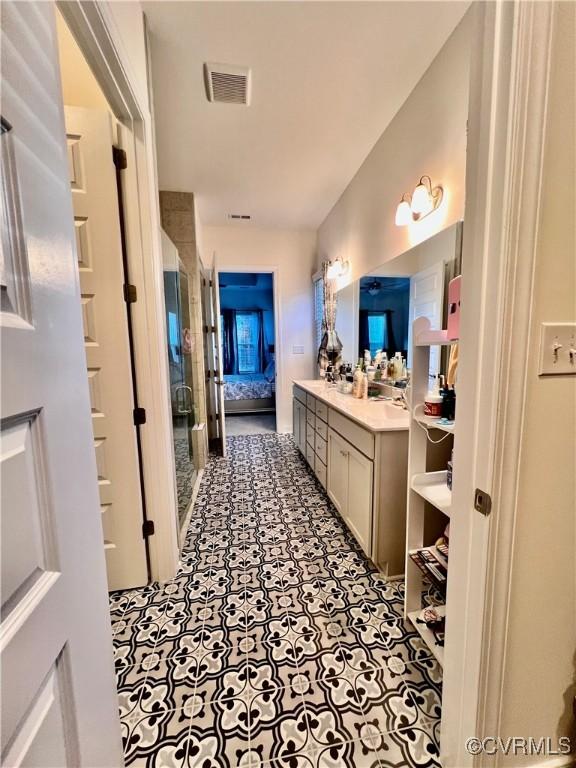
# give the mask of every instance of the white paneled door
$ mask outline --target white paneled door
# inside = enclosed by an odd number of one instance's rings
[[[1,441],[1,621],[0,625],[1,705],[1,765],[6,766],[115,767],[123,764],[116,695],[101,519],[82,331],[82,316],[59,76],[53,4],[4,2],[1,11],[2,126],[0,138],[2,156],[0,314],[2,338]]]
[[[412,362],[410,358],[412,347],[411,339],[413,322],[416,318],[425,317],[430,320],[432,329],[441,329],[443,313],[444,271],[444,264],[442,260],[431,267],[413,275],[410,280],[409,325],[408,367],[411,368]],[[430,378],[435,377],[439,373],[440,367],[439,347],[432,347],[430,354]]]
[[[126,302],[123,295],[124,273],[115,167],[112,149],[113,139],[111,117],[107,112],[66,106],[65,113],[70,180],[72,192],[87,371],[91,403],[91,411],[109,589],[114,590],[143,586],[148,580],[145,540],[142,533],[143,517],[134,411],[134,401]]]

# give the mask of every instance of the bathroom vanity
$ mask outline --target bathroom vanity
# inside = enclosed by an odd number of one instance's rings
[[[294,381],[293,394],[294,441],[340,514],[364,551],[385,575],[396,576],[404,572],[406,521],[406,493],[409,417],[407,411],[387,401],[360,400],[344,394],[318,380]]]

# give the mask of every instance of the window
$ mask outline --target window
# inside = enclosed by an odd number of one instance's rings
[[[317,351],[319,349],[322,339],[322,327],[324,304],[324,282],[322,277],[313,282],[314,298],[314,334],[316,349]]]
[[[260,372],[259,338],[260,332],[260,317],[258,312],[244,312],[238,311],[236,314],[236,330],[238,361],[238,374],[256,373]]]

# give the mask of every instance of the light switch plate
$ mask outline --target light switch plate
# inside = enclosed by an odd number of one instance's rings
[[[539,375],[557,375],[576,374],[576,323],[542,323],[540,343],[540,358]]]
[[[304,354],[304,347],[301,345],[293,345],[292,349],[292,353],[296,355],[297,354],[302,355],[300,354]]]

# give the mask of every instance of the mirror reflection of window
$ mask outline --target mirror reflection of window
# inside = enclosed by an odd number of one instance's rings
[[[377,350],[381,350],[388,347],[384,313],[370,313],[368,317],[368,326],[369,348],[373,358]]]
[[[171,360],[177,364],[180,360],[180,332],[177,313],[169,311],[168,314],[168,323],[169,345]]]
[[[397,351],[406,356],[408,341],[409,306],[410,296],[410,278],[404,277],[367,276],[360,279],[359,302],[359,323],[358,354],[360,358],[368,348],[373,358],[377,350],[385,351],[391,358]]]

